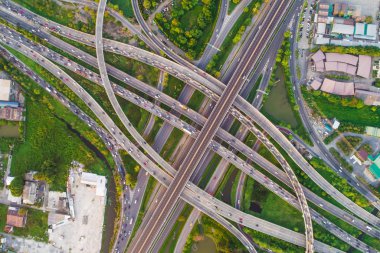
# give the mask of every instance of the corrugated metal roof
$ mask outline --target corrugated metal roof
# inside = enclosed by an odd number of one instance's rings
[[[0,79],[0,100],[4,101],[8,101],[9,100],[10,92],[11,82],[10,80]]]
[[[353,35],[354,33],[354,26],[352,25],[338,24],[334,24],[331,33],[343,34],[348,35]]]
[[[370,56],[363,55],[359,55],[359,60],[357,72],[357,75],[368,79],[370,77],[372,62],[372,60]]]

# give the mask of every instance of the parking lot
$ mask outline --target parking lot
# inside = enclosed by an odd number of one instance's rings
[[[104,197],[96,196],[96,189],[80,183],[80,178],[78,174],[74,172],[74,183],[72,188],[72,192],[74,199],[75,221],[57,228],[53,232],[49,234],[49,239],[57,248],[61,249],[65,252],[75,252],[96,253],[100,252],[101,246],[103,228],[103,224],[105,208],[105,202]]]

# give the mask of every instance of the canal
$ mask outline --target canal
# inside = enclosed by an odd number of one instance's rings
[[[272,88],[270,92],[268,97],[263,105],[262,110],[263,112],[271,117],[275,120],[284,122],[289,124],[293,127],[297,127],[297,121],[288,98],[287,90],[285,84],[285,75],[284,70],[282,66],[278,66],[275,73],[275,84]]]

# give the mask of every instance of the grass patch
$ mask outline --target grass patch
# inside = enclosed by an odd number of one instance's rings
[[[199,224],[193,228],[192,232],[188,238],[183,250],[183,252],[188,252],[188,253],[192,252],[192,246],[195,239],[202,239],[206,236],[210,237],[214,242],[217,248],[217,252],[239,252],[244,251],[244,247],[236,237],[234,236],[221,225],[209,217],[204,215],[203,214]]]
[[[301,247],[292,244],[278,239],[267,235],[258,231],[250,229],[246,227],[243,228],[243,229],[245,233],[249,234],[254,240],[261,248],[269,249],[277,253],[300,253],[305,252],[305,249]]]
[[[251,90],[246,100],[250,103],[252,103],[253,102],[255,97],[257,93],[257,90],[261,83],[263,75],[261,73],[259,77],[257,80]]]
[[[329,144],[340,135],[339,134],[337,131],[334,131],[333,133],[326,137],[323,141],[325,144]]]
[[[94,152],[87,148],[77,135],[70,130],[65,122],[70,122],[71,127],[77,131],[97,148],[107,159],[112,164],[114,163],[102,141],[91,129],[61,104],[57,101],[50,97],[50,95],[26,76],[21,73],[11,65],[2,61],[0,64],[3,70],[6,64],[7,71],[14,80],[21,84],[25,92],[26,100],[26,127],[25,142],[16,144],[13,153],[13,158],[11,170],[11,174],[16,176],[21,175],[30,170],[42,171],[41,170],[45,161],[52,161],[55,166],[47,172],[49,178],[52,182],[51,186],[52,190],[65,190],[66,186],[67,173],[70,166],[71,161],[75,160],[84,164],[87,170],[105,175],[105,164],[98,158]]]
[[[346,123],[351,124],[355,126],[371,126],[378,127],[380,124],[380,110],[373,110],[371,106],[364,106],[360,108],[347,106],[342,106],[343,99],[337,96],[326,94],[319,92],[312,92],[303,87],[302,92],[305,99],[313,111],[327,118],[335,118],[342,123]]]
[[[128,18],[133,18],[134,16],[133,9],[132,5],[131,0],[110,0],[110,3],[114,5],[117,5],[119,9],[120,10],[122,11],[124,16]]]
[[[137,162],[124,150],[119,150],[119,153],[122,159],[126,172],[126,184],[130,186],[133,189],[136,185],[137,181],[137,177],[139,172],[141,168]]]
[[[212,158],[210,162],[207,166],[198,185],[200,188],[204,189],[207,185],[214,172],[219,164],[221,160],[221,158],[219,155],[215,154]]]
[[[170,75],[166,75],[164,80],[163,87],[163,92],[173,98],[177,99],[185,86],[185,83],[174,77]]]
[[[234,180],[232,185],[231,196],[231,206],[235,206],[236,204],[237,198],[236,200],[236,195],[238,186],[241,173],[240,169],[237,173],[237,174]]]
[[[238,3],[233,3],[235,2],[230,0],[228,6],[228,14],[231,14],[236,7],[240,2]]]
[[[235,136],[241,126],[241,125],[240,121],[239,121],[235,119],[234,119],[233,123],[231,127],[228,132],[232,135]]]
[[[352,152],[353,152],[355,147],[359,145],[362,140],[362,138],[361,137],[351,136],[347,136],[342,138],[340,139],[342,140],[337,141],[336,144],[339,149],[347,156]]]
[[[353,169],[352,165],[343,158],[338,151],[334,148],[330,148],[329,150],[330,152],[343,168],[347,169],[350,173],[351,171],[352,173]]]
[[[181,139],[184,133],[180,130],[176,128],[174,128],[166,142],[161,152],[161,156],[166,160],[169,160],[171,157]]]
[[[202,105],[204,100],[206,97],[203,93],[197,90],[195,90],[188,103],[187,106],[195,111],[199,111]]]
[[[232,42],[239,32],[239,29],[244,26],[246,27],[250,25],[253,17],[253,12],[251,11],[257,2],[261,4],[262,0],[253,0],[247,7],[249,12],[243,12],[237,20],[224,40],[220,48],[220,51],[216,54],[213,57],[208,64],[206,68],[207,72],[208,72],[217,77],[219,77],[221,68],[229,56],[235,45],[236,44]]]
[[[179,237],[188,217],[193,209],[189,204],[186,204],[176,222],[172,228],[169,234],[164,242],[162,247],[159,252],[162,253],[170,252],[174,252],[175,247],[177,243],[178,237]]]
[[[56,22],[61,24],[83,32],[90,33],[94,34],[95,30],[95,17],[93,20],[91,16],[92,15],[96,16],[96,11],[92,9],[88,8],[83,8],[87,13],[89,15],[84,15],[79,12],[81,8],[75,5],[73,7],[75,8],[65,8],[56,2],[52,0],[35,0],[31,1],[27,0],[16,0],[14,1],[30,10],[35,13]],[[75,18],[76,15],[81,15],[81,17],[86,19],[86,22],[79,21],[75,22],[79,19]]]
[[[0,226],[2,230],[4,228],[6,224],[6,220],[7,214],[8,206],[3,204],[0,204]]]

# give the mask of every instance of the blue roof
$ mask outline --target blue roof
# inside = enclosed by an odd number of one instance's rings
[[[0,107],[15,107],[15,108],[19,107],[19,103],[18,102],[10,101],[0,101]]]

